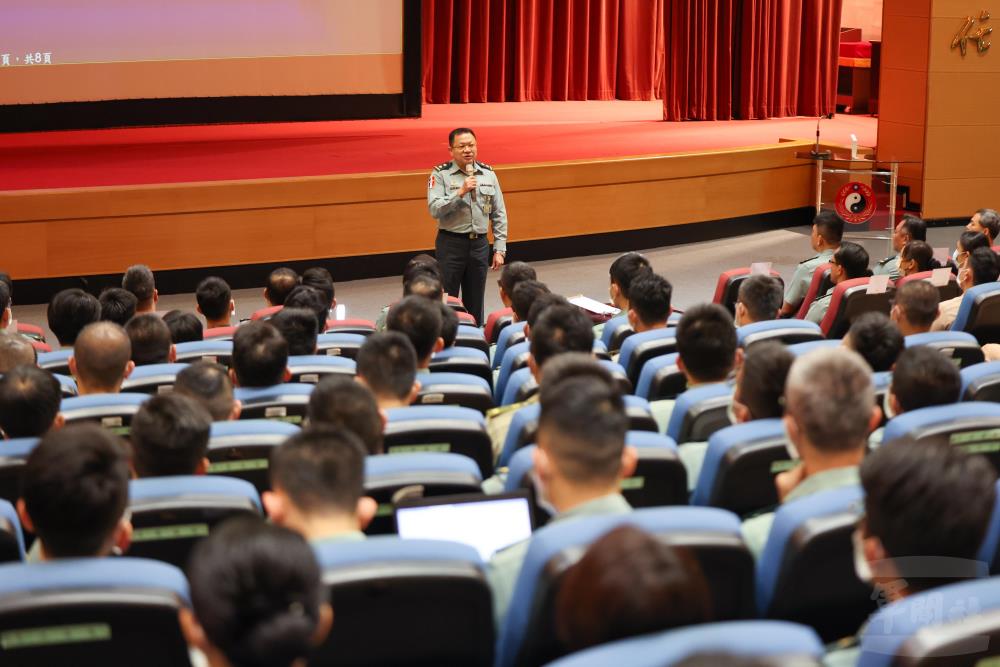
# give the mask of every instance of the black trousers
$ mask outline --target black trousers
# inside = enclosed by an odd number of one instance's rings
[[[475,239],[470,239],[467,234],[459,234],[438,230],[435,249],[436,256],[442,271],[445,291],[449,294],[461,298],[465,307],[481,326],[483,321],[484,299],[486,279],[489,266],[489,245],[486,235],[482,235]]]

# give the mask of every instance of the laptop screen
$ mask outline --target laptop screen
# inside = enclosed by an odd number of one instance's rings
[[[400,537],[445,540],[466,544],[476,549],[484,560],[489,560],[495,552],[531,536],[532,526],[532,514],[526,491],[493,496],[467,495],[405,500],[397,503],[396,514],[397,530]]]

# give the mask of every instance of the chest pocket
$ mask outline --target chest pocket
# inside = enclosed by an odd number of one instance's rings
[[[478,190],[481,195],[492,197],[495,195],[495,186],[492,184],[481,184],[478,186]]]

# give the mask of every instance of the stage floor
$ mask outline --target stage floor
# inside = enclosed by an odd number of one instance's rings
[[[688,153],[772,144],[782,139],[814,139],[816,122],[815,118],[673,123],[661,122],[661,102],[592,101],[449,105],[424,105],[421,119],[164,127],[0,135],[0,191],[201,182],[427,170],[448,158],[447,131],[465,124],[478,132],[481,161],[499,165]],[[877,119],[869,116],[839,115],[822,123],[822,141],[847,145],[853,132],[863,147],[876,145]]]

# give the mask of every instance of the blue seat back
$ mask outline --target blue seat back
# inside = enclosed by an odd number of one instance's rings
[[[414,402],[415,405],[459,406],[474,409],[484,413],[494,406],[493,394],[487,379],[468,373],[435,371],[429,372],[421,371],[416,375],[421,387]]]
[[[32,437],[7,440],[0,440],[0,498],[14,504],[21,495],[20,483],[21,475],[28,456],[38,443],[39,438]]]
[[[526,400],[538,390],[538,385],[530,368],[525,367],[512,372],[507,381],[499,405],[509,405]]]
[[[493,473],[492,445],[482,413],[469,408],[450,406],[411,406],[387,410],[387,421],[384,437],[385,453],[390,454],[425,452],[455,453],[467,456],[476,462],[484,479]]]
[[[350,359],[356,359],[359,350],[366,339],[365,335],[354,333],[327,333],[319,334],[317,338],[317,354],[329,356],[343,357]]]
[[[316,354],[318,355],[295,355],[288,358],[288,369],[291,374],[290,382],[316,385],[324,377],[328,375],[337,375],[351,377],[356,374],[356,364],[354,360],[347,357]]]
[[[175,344],[176,360],[182,362],[192,363],[196,361],[207,361],[227,366],[231,365],[233,344],[231,339],[211,339],[210,340],[186,342]]]
[[[989,282],[968,288],[963,296],[958,313],[951,327],[951,331],[965,331],[976,337],[980,344],[1000,342],[1000,282]]]
[[[25,554],[24,538],[19,517],[14,506],[6,500],[0,500],[0,563],[23,561]]]
[[[497,370],[500,366],[506,352],[512,345],[511,341],[514,340],[514,344],[524,342],[524,339],[526,322],[517,322],[504,327],[500,332],[498,336],[493,358],[493,368]]]
[[[988,564],[990,573],[993,574],[1000,572],[1000,480],[996,485],[996,497],[988,528],[982,545],[977,556],[980,561]]]
[[[643,366],[649,359],[676,352],[676,328],[661,328],[631,335],[623,342],[618,360],[626,372],[632,384],[638,383]]]
[[[477,327],[463,324],[460,322],[456,336],[455,346],[462,348],[470,348],[480,350],[485,354],[489,353],[490,344],[484,337],[483,330]]]
[[[118,394],[95,394],[62,399],[60,410],[67,424],[81,421],[96,423],[119,435],[127,436],[130,430],[131,420],[142,404],[148,399],[150,395],[139,393],[122,393]]]
[[[626,314],[622,314],[614,317],[605,322],[601,334],[600,340],[607,348],[611,353],[619,351],[624,341],[634,333],[630,323]]]
[[[756,343],[768,341],[776,341],[788,345],[824,339],[819,325],[808,320],[790,319],[780,319],[756,322],[737,328],[737,337],[739,346],[747,349]]]
[[[270,419],[300,425],[307,413],[307,408],[313,385],[298,383],[285,383],[268,387],[258,388],[237,387],[234,391],[234,398],[242,403],[241,419]]]
[[[74,355],[72,348],[67,348],[37,354],[37,365],[41,368],[45,369],[57,374],[69,375],[69,358]]]
[[[499,402],[503,397],[508,380],[513,372],[525,366],[527,362],[527,358],[530,352],[530,341],[525,341],[511,346],[505,351],[501,360],[498,373],[494,385],[494,399]]]
[[[75,379],[68,375],[53,373],[54,377],[56,378],[60,385],[61,394],[63,398],[73,397],[78,395],[78,388]]]
[[[728,414],[728,409],[732,400],[733,387],[727,383],[715,383],[689,389],[678,396],[667,426],[666,434],[679,444],[690,442],[706,442],[713,433],[731,424]]]
[[[836,339],[827,339],[823,340],[817,340],[789,345],[787,349],[797,357],[817,349],[837,348],[842,346],[841,341]]]
[[[673,353],[649,359],[644,365],[635,386],[635,395],[651,400],[657,400],[675,398],[687,389],[687,381],[677,362],[679,357],[677,353]]]
[[[962,384],[961,395],[961,400],[966,401],[1000,402],[1000,361],[990,361],[964,368],[961,371]]]
[[[1000,428],[1000,403],[969,402],[917,409],[897,416],[888,422],[883,433],[883,444],[908,436],[915,439],[940,438],[971,453],[983,454],[996,468],[1000,469],[1000,440],[997,436]]]
[[[189,365],[185,363],[164,363],[137,366],[123,382],[121,388],[123,392],[132,392],[150,394],[154,394],[172,390],[177,374]]]
[[[260,419],[217,422],[212,423],[207,456],[210,462],[208,471],[209,475],[220,475],[244,480],[254,485],[259,494],[270,489],[269,461],[272,451],[290,437],[300,431],[298,426],[283,422]]]
[[[963,368],[984,362],[984,356],[981,346],[973,335],[962,331],[942,331],[913,334],[905,337],[905,344],[907,348],[921,345],[935,348],[954,361],[959,368]]]

